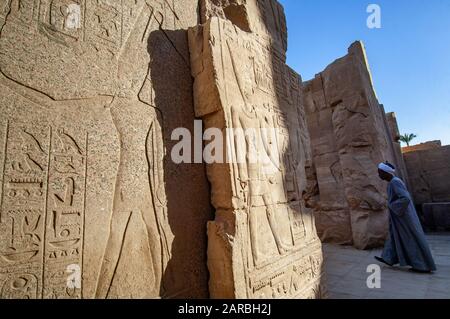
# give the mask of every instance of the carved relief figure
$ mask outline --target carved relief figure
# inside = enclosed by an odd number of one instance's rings
[[[149,79],[147,67],[150,60],[148,49],[148,37],[151,32],[160,30],[165,16],[165,1],[128,1],[118,4],[114,1],[88,1],[91,6],[84,17],[85,1],[42,1],[40,6],[35,6],[36,1],[11,1],[11,15],[5,23],[18,21],[34,30],[21,35],[24,43],[32,43],[36,48],[23,53],[24,60],[39,57],[39,51],[67,52],[67,59],[48,64],[52,67],[60,63],[68,82],[55,81],[46,73],[46,81],[39,82],[23,68],[17,73],[31,81],[25,90],[32,89],[52,97],[52,105],[70,103],[70,98],[80,97],[79,105],[91,103],[96,98],[72,85],[71,80],[84,85],[78,74],[87,74],[82,70],[72,71],[71,57],[78,58],[80,67],[86,68],[85,59],[97,66],[109,59],[98,59],[105,48],[116,55],[107,72],[97,71],[96,76],[105,77],[104,88],[109,86],[110,102],[109,107],[120,144],[120,158],[109,224],[109,233],[97,278],[95,297],[106,299],[109,295],[123,251],[125,238],[132,235],[128,227],[133,215],[143,221],[144,231],[148,245],[142,248],[141,255],[150,254],[153,279],[147,297],[164,296],[163,274],[171,257],[168,231],[167,202],[164,185],[164,141],[162,133],[162,113],[154,106],[139,100],[138,93]],[[66,289],[66,267],[75,264],[83,267],[84,216],[86,173],[88,166],[88,135],[82,130],[75,131],[69,123],[67,129],[56,125],[40,124],[41,129],[49,132],[36,134],[26,126],[7,128],[5,184],[0,215],[0,230],[6,229],[12,233],[1,238],[0,262],[0,296],[9,298],[23,293],[26,298],[82,298],[82,288]],[[4,279],[10,268],[4,266],[11,260],[26,265],[32,273],[13,279]],[[18,37],[9,25],[2,29],[2,44],[12,45],[11,38]],[[17,61],[10,46],[7,57],[0,62],[3,72],[8,60]],[[113,66],[119,61],[128,67],[120,70]],[[42,44],[58,45],[58,50],[51,50]],[[30,21],[34,17],[39,28],[33,29]],[[104,41],[100,44],[94,41],[92,35]],[[91,88],[95,94],[101,95],[102,91]],[[30,18],[26,21],[20,18],[26,14]],[[37,291],[31,293],[30,286]],[[111,70],[118,73],[111,76]],[[32,63],[25,62],[24,67]],[[22,81],[20,77],[13,81]]]
[[[264,108],[259,109],[251,102],[254,95],[253,87],[256,83],[254,79],[245,78],[245,73],[238,71],[237,62],[231,49],[228,49],[232,63],[232,68],[243,103],[239,106],[231,106],[232,127],[236,129],[249,130],[250,134],[245,134],[245,142],[238,137],[234,141],[238,154],[245,154],[245,162],[238,161],[238,171],[241,186],[245,194],[251,241],[251,247],[255,265],[260,264],[266,257],[258,246],[260,242],[257,209],[257,204],[260,197],[263,201],[264,207],[271,231],[274,237],[279,254],[283,255],[293,248],[292,246],[284,242],[279,225],[276,207],[277,201],[272,197],[271,190],[276,182],[274,175],[281,172],[280,160],[273,156],[279,156],[278,140],[270,141],[269,131],[273,133],[276,129],[274,121]],[[263,165],[267,165],[265,159],[269,160],[270,164],[275,165],[276,171],[271,174]]]

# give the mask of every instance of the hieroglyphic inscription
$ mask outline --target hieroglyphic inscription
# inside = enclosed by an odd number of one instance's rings
[[[74,264],[82,267],[82,256],[87,150],[87,134],[80,132],[69,132],[63,129],[42,125],[38,127],[17,123],[8,123],[5,141],[5,152],[0,218],[1,238],[0,245],[0,298],[81,298],[81,287],[69,288],[67,284],[67,267]]]
[[[323,259],[321,254],[314,254],[310,256],[304,256],[300,258],[293,264],[275,267],[275,272],[272,268],[271,271],[261,271],[251,275],[250,283],[251,289],[250,298],[259,299],[270,299],[303,298],[309,287],[317,281],[320,281],[321,271],[321,267]]]
[[[267,30],[270,36],[270,40],[276,43],[272,46],[275,48],[280,48],[284,53],[287,49],[287,27],[285,15],[283,9],[279,3],[275,0],[257,0],[256,4],[259,11],[260,18],[259,25],[264,26]]]

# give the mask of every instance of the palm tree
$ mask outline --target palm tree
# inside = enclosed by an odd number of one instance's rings
[[[405,134],[400,136],[400,141],[401,141],[407,144],[408,148],[409,147],[412,140],[418,137],[416,136],[418,135],[412,134]]]

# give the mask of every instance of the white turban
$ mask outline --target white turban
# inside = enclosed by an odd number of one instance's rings
[[[388,165],[387,165],[384,163],[380,163],[378,167],[381,170],[392,175],[396,174],[395,173],[395,169],[394,169]]]

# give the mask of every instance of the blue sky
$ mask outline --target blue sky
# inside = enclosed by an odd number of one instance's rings
[[[396,113],[401,133],[416,133],[418,137],[413,144],[433,140],[442,140],[443,144],[450,144],[450,0],[280,0],[285,8],[288,24],[289,41],[288,64],[303,76],[303,80],[308,80],[338,58],[345,55],[350,44],[356,40],[362,40],[365,44],[377,94],[381,103],[385,105],[386,111]],[[366,22],[369,15],[366,11],[369,4],[378,4],[381,8],[381,29],[368,29]]]

